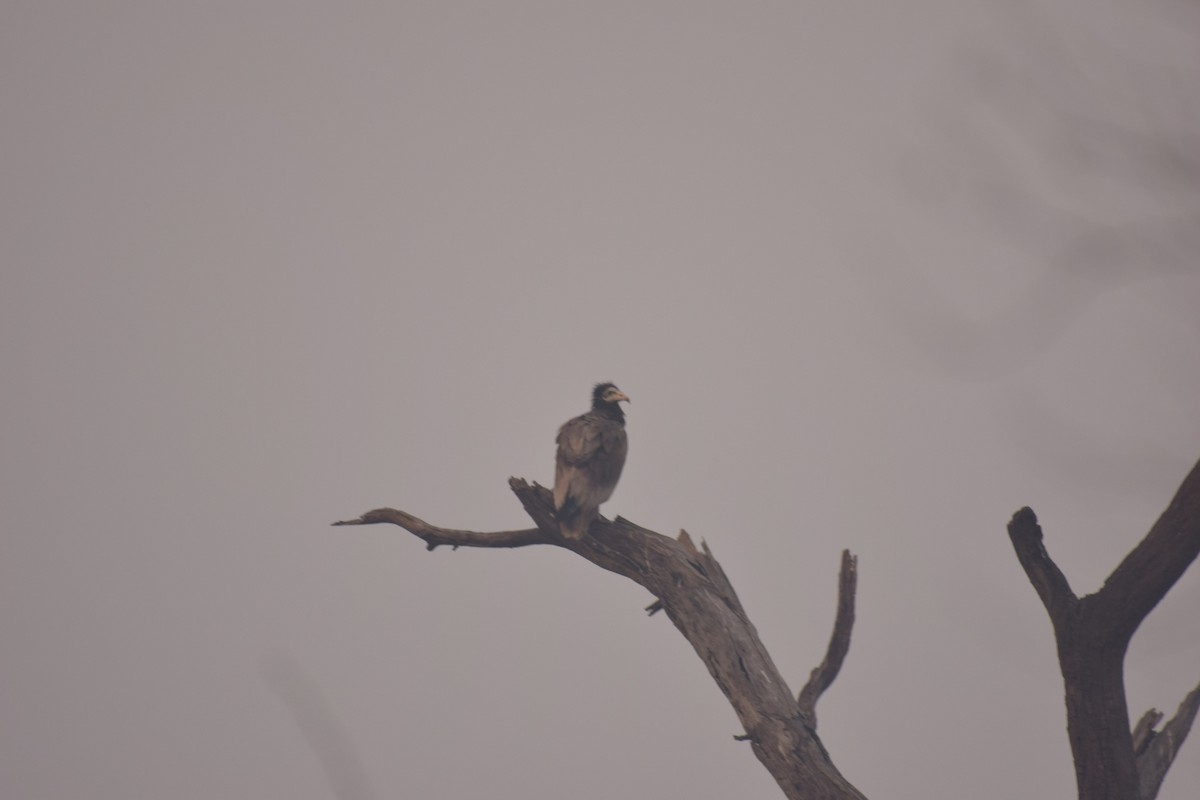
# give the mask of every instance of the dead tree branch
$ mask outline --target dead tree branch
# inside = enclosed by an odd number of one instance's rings
[[[839,575],[838,604],[834,626],[824,659],[811,673],[808,681],[799,694],[798,701],[802,709],[816,725],[815,705],[820,697],[836,678],[848,652],[855,618],[855,604],[857,580],[857,558],[844,549]]]
[[[1161,735],[1152,731],[1158,720],[1146,715],[1131,733],[1123,677],[1123,661],[1130,640],[1138,626],[1200,553],[1200,462],[1191,470],[1165,512],[1138,546],[1121,562],[1098,592],[1078,599],[1066,579],[1044,548],[1042,531],[1031,508],[1024,508],[1015,513],[1007,529],[1018,559],[1045,606],[1053,626],[1065,688],[1069,735],[1081,800],[1151,800],[1197,712],[1188,701],[1200,702],[1192,693]],[[1170,728],[1170,740],[1157,750],[1153,742]]]
[[[1148,711],[1138,726],[1144,729],[1140,742],[1135,729],[1135,748],[1142,800],[1154,800],[1169,769],[1188,734],[1200,708],[1200,684],[1185,697],[1174,717],[1159,731],[1153,730],[1164,715],[1155,709]]]
[[[539,528],[485,533],[449,529],[437,527],[403,511],[389,508],[379,508],[365,513],[356,519],[333,522],[333,526],[363,525],[389,523],[401,527],[426,542],[427,549],[433,551],[437,546],[446,545],[456,548],[461,546],[489,548],[514,548],[537,544],[551,543],[551,539]]]
[[[598,519],[584,538],[566,541],[559,533],[549,490],[513,477],[509,485],[537,527],[525,530],[485,533],[438,528],[397,509],[380,509],[334,525],[396,524],[422,539],[430,550],[440,545],[483,547],[517,547],[543,543],[570,549],[599,566],[636,582],[658,598],[651,608],[660,607],[695,649],[738,716],[746,734],[736,737],[750,742],[756,755],[791,800],[864,800],[864,796],[839,773],[817,735],[811,707],[835,677],[848,648],[853,616],[856,559],[845,552],[839,588],[839,611],[828,653],[798,700],[784,681],[744,610],[727,576],[704,541],[698,551],[685,532],[677,541],[618,517],[614,520]]]
[[[1107,619],[1115,639],[1128,641],[1142,621],[1166,594],[1200,553],[1200,462],[1187,476],[1166,509],[1142,541],[1122,561],[1105,582],[1101,591],[1096,593],[1096,612]]]

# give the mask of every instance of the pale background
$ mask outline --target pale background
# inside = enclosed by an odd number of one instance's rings
[[[629,394],[630,461],[607,512],[672,535],[682,526],[712,545],[785,677],[798,689],[823,652],[832,619],[840,549],[860,555],[859,617],[847,665],[820,705],[820,732],[840,769],[871,798],[1070,798],[1075,792],[1050,625],[1009,547],[1003,525],[1025,503],[1040,513],[1050,550],[1080,593],[1094,590],[1157,516],[1200,453],[1200,284],[1194,271],[1200,213],[1199,11],[1194,3],[1060,3],[1051,7],[964,3],[438,2],[7,3],[0,15],[0,442],[0,795],[17,800],[164,798],[778,798],[701,662],[641,589],[560,549],[430,552],[396,527],[330,528],[328,523],[390,504],[446,526],[487,530],[528,525],[505,479],[551,480],[555,428],[586,408],[592,382],[611,379]],[[1131,712],[1174,707],[1200,678],[1200,577],[1194,567],[1140,630],[1127,661]],[[1200,796],[1200,741],[1187,742],[1160,798]]]

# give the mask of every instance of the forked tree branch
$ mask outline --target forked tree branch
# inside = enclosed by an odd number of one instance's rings
[[[1153,728],[1160,718],[1147,713],[1131,733],[1123,679],[1123,661],[1130,639],[1140,624],[1200,553],[1200,463],[1195,464],[1167,508],[1142,541],[1125,557],[1098,592],[1077,599],[1063,574],[1045,550],[1041,528],[1029,507],[1018,510],[1007,528],[1017,557],[1042,601],[1053,624],[1061,672],[1064,677],[1068,730],[1075,766],[1080,800],[1151,800],[1194,719],[1200,699],[1193,691],[1164,731],[1155,735]],[[1160,746],[1154,744],[1169,731],[1170,735]]]
[[[632,579],[657,597],[651,609],[661,608],[692,645],[737,714],[746,734],[736,737],[747,741],[789,799],[796,800],[864,800],[864,796],[839,773],[816,733],[812,705],[833,680],[848,649],[853,614],[856,560],[845,552],[840,583],[838,619],[825,661],[815,671],[799,700],[787,686],[745,612],[730,581],[704,541],[698,551],[685,531],[676,540],[640,527],[619,517],[612,522],[600,517],[581,540],[565,540],[558,531],[551,494],[546,488],[514,478],[509,485],[537,527],[525,530],[485,533],[438,528],[400,510],[378,509],[334,525],[396,524],[422,539],[430,550],[438,546],[509,547],[544,544],[568,548],[600,567]]]

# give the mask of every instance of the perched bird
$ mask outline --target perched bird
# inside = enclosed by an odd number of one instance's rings
[[[624,425],[625,417],[618,403],[631,400],[612,383],[601,383],[594,386],[591,410],[570,420],[560,427],[557,437],[557,450],[554,492],[554,503],[561,533],[568,539],[579,539],[586,533],[598,513],[598,507],[611,496],[620,476],[627,455],[627,437]]]

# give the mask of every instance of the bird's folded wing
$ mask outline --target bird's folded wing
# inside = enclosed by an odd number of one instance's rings
[[[561,427],[557,438],[558,450],[558,459],[560,463],[578,466],[588,461],[607,445],[612,446],[607,440],[612,436],[606,436],[605,426],[599,421],[585,415],[570,420]]]

